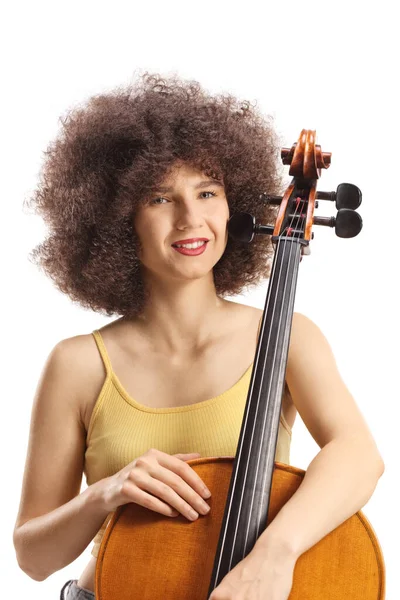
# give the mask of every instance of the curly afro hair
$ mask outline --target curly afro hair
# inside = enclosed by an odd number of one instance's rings
[[[241,211],[253,214],[259,222],[269,223],[276,218],[277,208],[262,201],[260,194],[282,194],[282,178],[279,159],[280,141],[271,124],[272,118],[262,116],[256,106],[247,101],[240,101],[230,94],[210,95],[195,81],[185,81],[174,75],[166,78],[146,71],[136,83],[91,97],[84,106],[75,107],[60,119],[63,128],[58,136],[48,147],[33,196],[26,204],[42,217],[49,230],[49,236],[29,253],[29,260],[41,268],[53,281],[58,289],[82,306],[107,315],[137,316],[141,313],[147,298],[138,257],[139,241],[133,226],[135,211],[151,188],[157,186],[178,160],[182,160],[212,177],[223,180],[230,214]],[[212,269],[217,296],[235,295],[269,277],[273,247],[269,236],[261,235],[251,244],[228,240],[224,254]]]

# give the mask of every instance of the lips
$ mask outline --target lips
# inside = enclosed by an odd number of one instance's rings
[[[191,239],[178,240],[171,244],[173,246],[175,246],[177,244],[187,244],[194,243],[199,241],[203,241],[207,242],[210,240],[207,238],[189,238]]]
[[[204,253],[208,244],[209,243],[205,242],[202,245],[196,248],[188,248],[179,246],[172,246],[176,252],[177,252],[183,255],[190,256],[197,256]]]

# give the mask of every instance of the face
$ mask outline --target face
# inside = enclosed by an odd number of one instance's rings
[[[140,241],[142,249],[139,257],[144,268],[144,273],[148,270],[162,277],[173,277],[179,279],[191,279],[207,276],[223,254],[228,240],[227,223],[229,216],[229,209],[223,185],[185,163],[177,163],[173,171],[145,200],[145,204],[139,208],[135,215],[134,226]],[[172,244],[192,238],[206,238],[205,251],[197,255],[186,255],[177,251]]]

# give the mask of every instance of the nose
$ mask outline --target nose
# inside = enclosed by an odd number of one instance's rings
[[[178,229],[183,227],[185,228],[189,228],[194,230],[200,227],[203,223],[203,219],[200,207],[195,203],[191,203],[182,203],[177,207],[176,212],[176,225]]]

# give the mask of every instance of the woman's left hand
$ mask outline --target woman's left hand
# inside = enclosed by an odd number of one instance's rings
[[[208,600],[288,600],[293,583],[293,575],[296,559],[290,557],[279,560],[267,556],[267,553],[255,548],[229,572],[211,594]]]

